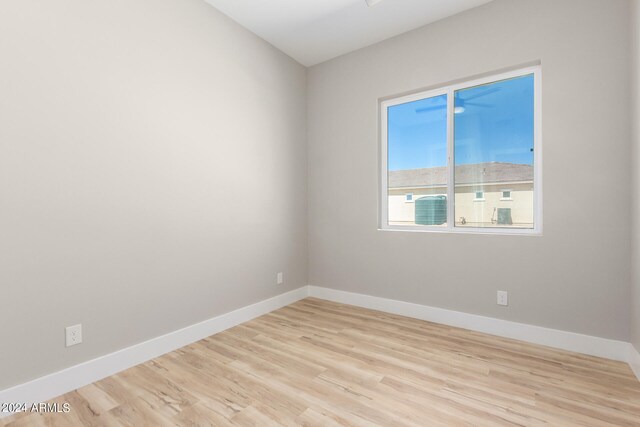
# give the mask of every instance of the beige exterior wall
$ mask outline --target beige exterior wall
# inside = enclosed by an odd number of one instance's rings
[[[389,210],[389,223],[395,225],[414,225],[415,213],[415,202],[406,202],[406,195],[412,193],[414,200],[427,196],[442,195],[446,195],[447,191],[445,187],[438,187],[434,188],[417,188],[397,189],[389,190],[388,208]]]
[[[455,201],[455,223],[462,225],[464,216],[467,226],[475,227],[496,226],[492,221],[497,220],[497,212],[493,212],[499,208],[510,208],[514,227],[525,228],[533,228],[534,217],[533,194],[533,184],[508,184],[479,187],[457,187]],[[484,200],[476,200],[476,191],[484,191]],[[511,198],[503,198],[503,191],[511,191]]]
[[[473,227],[497,226],[492,221],[498,217],[494,210],[498,208],[511,208],[512,212],[513,227],[524,228],[532,228],[534,211],[533,202],[533,183],[521,183],[519,184],[507,184],[476,186],[462,186],[456,187],[455,208],[455,220],[457,225],[463,225],[462,217],[465,217],[466,226]],[[416,188],[394,189],[389,191],[389,222],[394,225],[415,225],[415,203],[406,201],[406,194],[413,194],[413,200],[432,195],[446,195],[446,187],[427,188]],[[511,190],[511,199],[504,199],[502,191]],[[476,199],[477,191],[484,191],[484,199]]]

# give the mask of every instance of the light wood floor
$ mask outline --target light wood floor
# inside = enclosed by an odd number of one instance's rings
[[[625,364],[495,337],[460,329],[309,298],[58,398],[54,402],[69,402],[73,408],[69,414],[21,414],[3,421],[9,426],[92,426],[96,425],[119,426],[325,425],[370,426],[458,426],[547,425],[558,426],[640,426],[640,384]]]

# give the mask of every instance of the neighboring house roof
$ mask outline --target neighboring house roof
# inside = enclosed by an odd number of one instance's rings
[[[456,184],[495,183],[533,182],[533,169],[532,165],[494,162],[486,163],[459,165],[455,167],[455,172]],[[430,168],[392,171],[389,172],[388,183],[388,188],[403,188],[432,187],[445,186],[447,179],[447,167],[434,167]]]

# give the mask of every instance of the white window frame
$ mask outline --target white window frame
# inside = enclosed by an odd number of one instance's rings
[[[485,192],[484,190],[474,191],[474,201],[477,202],[482,202],[486,201],[485,196]],[[482,193],[482,197],[480,198],[477,197],[478,192],[479,193]]]
[[[543,191],[542,182],[542,73],[540,64],[528,67],[469,80],[407,95],[379,100],[380,136],[379,223],[379,230],[386,231],[398,231],[454,233],[521,235],[542,235],[542,197]],[[454,215],[455,186],[454,175],[454,99],[455,91],[533,74],[534,78],[534,185],[533,216],[534,228],[478,227],[456,227]],[[388,120],[387,113],[389,107],[428,98],[447,95],[447,149],[448,153],[447,166],[447,226],[411,225],[390,225],[388,219]]]
[[[414,203],[415,199],[414,197],[414,193],[405,193],[405,203]],[[411,196],[411,200],[406,199],[408,198],[406,197]]]

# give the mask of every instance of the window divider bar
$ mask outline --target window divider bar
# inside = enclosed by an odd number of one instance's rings
[[[447,174],[447,228],[451,229],[455,228],[455,224],[454,199],[455,195],[454,184],[455,175],[454,166],[454,125],[455,103],[455,91],[451,87],[447,92]]]
[[[381,141],[385,141],[385,143],[380,145],[379,149],[380,149],[379,155],[380,161],[379,168],[384,171],[380,176],[379,211],[379,227],[383,229],[385,228],[389,228],[388,213],[388,148],[388,107],[382,102],[379,114],[381,122],[381,132],[380,137]]]

